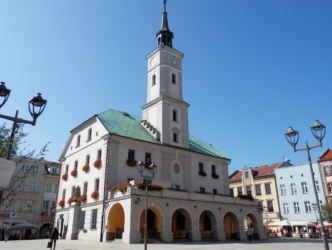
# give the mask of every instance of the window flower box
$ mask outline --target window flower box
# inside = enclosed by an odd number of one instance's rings
[[[73,201],[73,197],[70,197],[67,202],[70,206]]]
[[[96,190],[92,192],[91,197],[91,198],[96,199],[99,195],[99,194],[98,190]]]
[[[219,178],[219,175],[215,173],[213,173],[212,176],[212,178],[217,179]]]
[[[94,167],[99,168],[101,164],[101,159],[97,159],[94,163],[94,165],[93,163]]]
[[[204,177],[208,176],[207,175],[206,172],[202,171],[199,171],[198,174]]]
[[[133,159],[127,159],[127,162],[126,162],[129,167],[135,167],[137,165],[137,161]]]
[[[65,203],[65,201],[63,199],[59,201],[58,204],[60,207],[63,207]]]
[[[77,169],[75,169],[71,171],[71,175],[74,177],[78,176],[77,175]]]
[[[86,201],[86,194],[84,194],[80,196],[79,195],[78,200],[79,202],[83,202]]]
[[[89,170],[89,164],[85,164],[82,168],[83,171],[86,172]]]
[[[65,180],[65,182],[68,178],[68,174],[66,173],[62,175],[62,180]]]

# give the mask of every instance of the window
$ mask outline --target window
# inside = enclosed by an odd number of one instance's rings
[[[325,175],[327,176],[331,175],[331,170],[329,166],[325,166],[324,170],[325,168]]]
[[[294,204],[294,212],[296,213],[300,213],[300,210],[299,203],[297,202],[292,203]]]
[[[200,162],[199,165],[199,172],[204,172],[204,167],[203,163]]]
[[[102,155],[102,150],[98,150],[97,153],[97,159],[101,159]]]
[[[21,211],[22,209],[22,200],[18,199],[15,201],[15,211]],[[3,210],[5,210],[4,208]]]
[[[77,136],[76,147],[79,147],[80,145],[81,136],[79,135]]]
[[[201,187],[200,188],[200,193],[205,193],[205,188]]]
[[[24,164],[22,168],[22,172],[28,172],[29,168],[29,165],[28,164]]]
[[[99,188],[99,178],[98,178],[96,179],[95,180],[95,190],[97,190],[98,192]]]
[[[285,184],[281,184],[280,187],[282,197],[283,196],[287,195],[286,194],[286,189]]]
[[[256,193],[257,196],[262,195],[261,190],[261,185],[259,184],[257,184],[255,185]]]
[[[55,184],[54,187],[54,193],[58,193],[58,184]]]
[[[258,201],[258,207],[259,207],[263,208],[263,201]]]
[[[46,212],[46,215],[48,215],[49,205],[49,201],[43,201],[42,206],[42,211]]]
[[[172,83],[175,84],[176,84],[176,76],[173,72],[172,77]]]
[[[308,193],[308,190],[306,182],[303,182],[301,183],[303,195],[304,194]]]
[[[151,158],[151,153],[145,153],[145,164],[151,165],[150,164],[152,163]]]
[[[249,186],[246,186],[246,194],[249,196],[253,195],[252,194],[251,189],[251,185],[247,185]]]
[[[74,197],[75,196],[75,192],[76,188],[75,186],[72,186],[71,193],[71,197]]]
[[[234,188],[230,188],[230,196],[234,197]]]
[[[175,110],[173,110],[173,121],[177,121],[177,111]]]
[[[97,221],[97,209],[93,209],[92,211],[91,218],[91,229],[96,229]]]
[[[86,162],[84,163],[89,164],[90,162],[90,155],[86,155]]]
[[[237,187],[237,189],[238,195],[242,195],[243,194],[242,191],[242,187]]]
[[[33,167],[33,172],[36,173],[40,172],[39,171],[39,166],[33,166],[32,169]]]
[[[288,203],[283,203],[283,208],[284,214],[288,214],[289,212],[289,210]]]
[[[92,129],[91,127],[88,131],[87,140],[88,141],[90,141],[92,138]]]
[[[133,150],[128,150],[128,159],[133,160],[135,159],[135,151]]]
[[[85,215],[85,211],[81,211],[79,215],[79,228],[77,229],[84,229]]]
[[[217,189],[213,189],[213,194],[216,195],[217,193]]]
[[[27,200],[26,202],[26,206],[24,210],[25,211],[33,211],[33,201],[31,200]]]
[[[86,182],[84,182],[83,187],[83,194],[86,194],[88,189],[88,183]]]
[[[57,174],[57,168],[51,168],[51,173],[55,175]]]
[[[65,200],[66,196],[66,189],[63,189],[62,195],[62,199]]]
[[[31,182],[30,180],[30,184],[29,191],[32,192],[36,192],[36,181],[32,180]]]
[[[265,191],[266,195],[270,195],[271,193],[271,188],[270,183],[266,183],[264,184],[265,186]]]
[[[249,179],[249,171],[245,171],[245,179]]]
[[[327,184],[328,186],[328,190],[331,194],[332,192],[332,182],[328,182]]]
[[[68,174],[69,167],[68,163],[66,166],[66,170],[65,173]]]
[[[152,78],[152,86],[156,84],[156,75],[153,75]]]
[[[296,187],[295,183],[291,183],[290,186],[291,184],[291,193],[292,195],[296,195],[297,194]]]
[[[311,213],[312,212],[311,209],[311,205],[309,201],[306,201],[304,202],[305,208],[306,213]]]
[[[177,133],[173,133],[173,142],[178,142],[178,134]]]
[[[45,192],[49,193],[50,191],[51,193],[52,185],[51,183],[50,183],[46,183],[46,188]]]
[[[74,165],[74,169],[77,170],[78,166],[78,161],[75,161]]]
[[[20,185],[18,189],[20,190],[18,191],[25,191],[26,180],[25,182],[25,180],[21,180],[21,181]]]
[[[211,165],[211,169],[212,175],[215,175],[216,173],[216,166],[215,165]]]
[[[270,212],[274,212],[273,203],[273,201],[272,200],[268,200],[267,203],[268,211]]]
[[[315,181],[316,187],[316,191],[319,192],[320,191],[319,182],[317,181]]]

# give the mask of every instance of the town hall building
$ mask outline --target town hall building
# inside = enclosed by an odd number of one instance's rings
[[[146,58],[148,70],[147,75],[147,101],[142,107],[142,117],[122,111],[109,110],[93,116],[73,129],[60,157],[62,165],[60,180],[55,223],[64,239],[107,241],[120,239],[125,243],[141,243],[144,236],[145,214],[147,214],[147,238],[167,242],[182,240],[195,241],[212,240],[221,241],[229,239],[247,240],[246,231],[249,226],[253,228],[255,239],[265,239],[266,235],[262,220],[262,215],[257,208],[257,200],[230,196],[228,173],[229,158],[208,143],[190,134],[188,126],[188,112],[189,104],[183,100],[182,66],[184,54],[173,48],[173,33],[169,30],[165,0],[161,28],[156,36],[157,46]],[[151,175],[152,183],[143,180],[145,175]],[[139,163],[144,164],[142,176],[138,170]],[[148,184],[148,198],[144,191]]]

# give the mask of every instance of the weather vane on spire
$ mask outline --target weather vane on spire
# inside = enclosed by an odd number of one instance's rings
[[[166,12],[166,0],[163,0],[164,8],[164,12]]]

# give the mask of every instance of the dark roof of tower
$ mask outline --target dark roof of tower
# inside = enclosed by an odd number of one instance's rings
[[[166,45],[172,47],[172,38],[174,37],[173,32],[170,31],[168,23],[166,7],[166,0],[163,0],[164,8],[164,10],[162,16],[161,28],[160,31],[158,31],[156,35],[157,39],[157,43],[159,47],[160,46]]]

